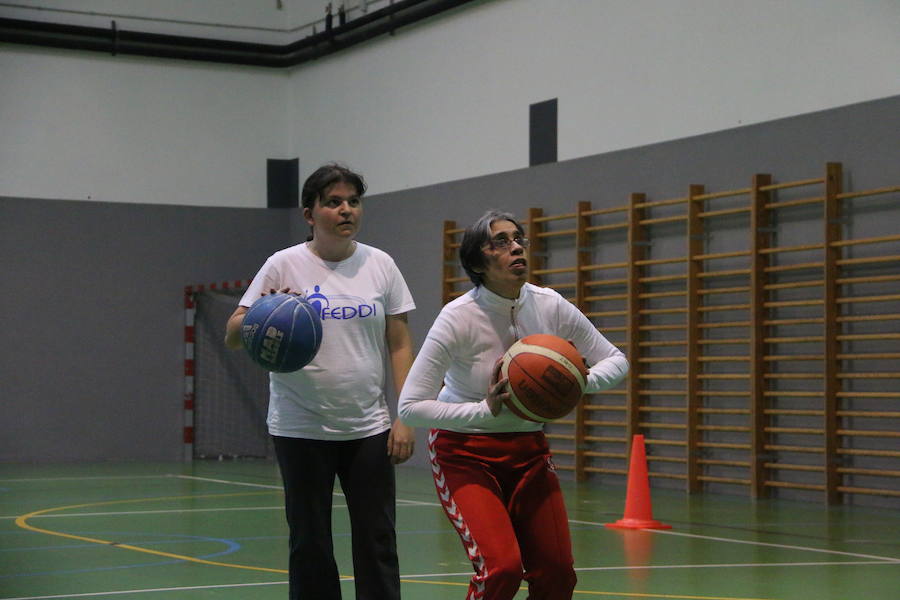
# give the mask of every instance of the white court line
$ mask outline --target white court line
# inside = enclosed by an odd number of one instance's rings
[[[200,586],[192,586],[165,588],[154,588],[99,592],[54,595],[34,596],[7,598],[0,598],[0,600],[44,600],[66,598],[74,598],[95,597],[157,592],[189,591],[196,590],[237,588],[246,587],[255,587],[277,585],[287,585],[287,581],[279,582],[250,583],[236,584],[227,584]]]
[[[798,550],[821,553],[867,559],[900,564],[900,559],[896,558],[857,553],[800,546],[733,539],[678,532],[674,532],[670,530],[656,530],[653,532],[667,535],[671,535],[740,544],[745,544],[794,550]]]
[[[659,569],[736,568],[757,568],[795,566],[878,565],[891,564],[887,561],[852,561],[850,562],[815,562],[793,563],[748,563],[638,566],[598,567],[587,567],[575,568],[577,572],[596,571]],[[95,597],[154,592],[163,592],[254,587],[277,585],[287,585],[286,581],[279,582],[228,584],[165,588],[154,588],[72,594],[2,598],[0,600],[49,600],[53,599]],[[455,576],[468,577],[472,575],[471,571],[454,573],[433,573],[400,575],[400,579],[450,577]],[[348,580],[353,578],[341,578]]]
[[[29,517],[29,520],[77,517],[122,516],[134,516],[158,514],[171,514],[213,512],[250,511],[258,511],[271,510],[284,511],[284,505],[276,506],[240,507],[228,507],[197,509],[170,509],[127,511],[114,511],[79,513],[60,513],[36,515]],[[430,503],[398,500],[398,506],[414,507],[419,506],[441,506],[436,503]],[[13,516],[0,516],[0,520],[16,520],[20,515]],[[334,504],[332,508],[347,508],[347,504]]]
[[[17,482],[41,482],[64,481],[102,480],[115,480],[126,479],[130,480],[139,479],[151,479],[168,478],[173,476],[167,474],[162,475],[132,476],[91,476],[79,477],[75,476],[65,477],[39,478],[26,478],[0,479],[0,483]]]
[[[56,513],[31,516],[28,520],[39,519],[47,519],[77,517],[124,516],[134,516],[160,514],[170,514],[216,512],[249,511],[262,511],[269,510],[284,511],[284,505],[275,506],[239,507],[227,507],[196,509],[171,509],[124,511],[85,512],[69,513]],[[398,506],[416,507],[421,506],[440,506],[440,504],[398,499]],[[0,520],[15,520],[21,515],[5,516],[0,515]],[[347,504],[334,504],[332,508],[347,508]]]
[[[809,562],[760,563],[724,563],[702,564],[672,565],[638,566],[585,567],[574,569],[578,571],[590,571],[649,570],[692,569],[717,568],[755,568],[778,567],[817,566],[847,566],[870,565],[892,565],[892,562],[884,560],[875,560],[877,561]]]
[[[282,490],[283,486],[275,485],[261,484],[244,482],[218,479],[184,475],[167,475],[167,477],[173,477],[179,479],[191,480],[224,484],[269,489]]]
[[[604,571],[612,571],[682,569],[723,568],[743,568],[748,567],[753,568],[776,567],[809,566],[837,566],[880,565],[888,565],[892,563],[885,561],[847,561],[845,562],[798,562],[776,563],[730,563],[671,565],[639,566],[578,567],[574,568],[576,572]],[[401,575],[400,579],[425,578],[435,578],[455,576],[472,576],[472,571],[452,573],[430,573]]]
[[[258,507],[237,507],[197,509],[168,509],[137,511],[115,511],[80,513],[60,513],[29,516],[29,520],[77,517],[122,516],[133,516],[158,514],[213,512],[247,511],[266,510],[284,510],[284,506],[262,506]],[[0,519],[15,519],[20,518],[17,516],[0,516]],[[336,505],[337,508],[346,505]]]
[[[857,558],[870,559],[887,563],[900,563],[900,559],[896,558],[832,550],[802,546],[772,543],[711,536],[658,529],[646,529],[641,531],[655,534],[670,535],[715,541],[738,544],[771,547],[792,550],[806,551],[820,553],[847,556]],[[574,523],[586,525],[602,526],[602,524],[595,522],[573,520],[569,520],[570,523]]]

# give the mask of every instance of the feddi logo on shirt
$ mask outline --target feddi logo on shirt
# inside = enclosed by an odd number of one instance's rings
[[[358,318],[365,318],[377,315],[377,304],[367,304],[364,299],[356,296],[335,294],[330,296],[322,293],[321,286],[315,285],[313,294],[307,294],[306,298],[310,305],[317,309],[322,320],[344,320]]]

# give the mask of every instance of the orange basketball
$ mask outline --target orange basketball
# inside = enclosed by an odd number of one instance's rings
[[[545,334],[536,334],[525,337],[511,346],[504,356],[501,368],[502,376],[509,379],[510,399],[505,403],[512,412],[523,419],[539,422],[546,422],[558,419],[570,413],[583,396],[586,385],[587,371],[582,357],[573,344],[557,336]]]

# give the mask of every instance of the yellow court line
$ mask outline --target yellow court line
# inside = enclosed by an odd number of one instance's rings
[[[96,503],[90,503],[51,508],[32,512],[18,517],[15,522],[17,526],[30,531],[97,544],[190,562],[207,565],[282,574],[288,574],[287,570],[213,561],[125,544],[121,544],[113,541],[94,538],[45,529],[28,524],[28,519],[55,512],[74,509],[132,503],[155,501],[178,500],[204,498],[217,498],[271,494],[276,492],[253,492],[205,495],[178,496],[109,501]]]

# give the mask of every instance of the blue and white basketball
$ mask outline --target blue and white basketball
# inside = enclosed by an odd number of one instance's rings
[[[278,372],[291,372],[299,370],[311,362],[320,348],[322,337],[322,327],[318,311],[299,295],[277,293],[260,297],[246,312],[242,323],[241,336],[243,345],[255,362],[269,371]]]

